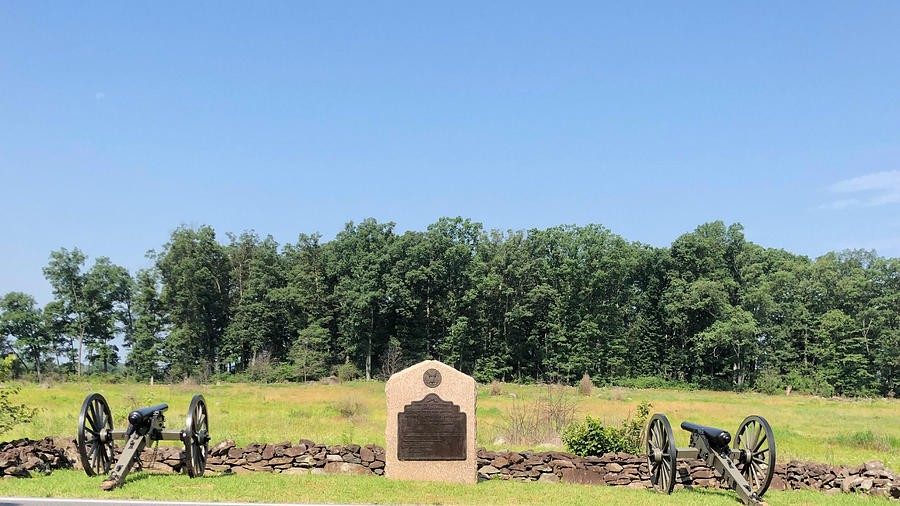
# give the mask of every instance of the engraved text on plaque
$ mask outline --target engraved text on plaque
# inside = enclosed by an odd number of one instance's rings
[[[460,413],[460,407],[449,401],[444,401],[436,393],[430,393],[421,400],[406,405],[403,411],[398,413],[398,460],[426,461],[455,460],[466,460],[466,413]]]

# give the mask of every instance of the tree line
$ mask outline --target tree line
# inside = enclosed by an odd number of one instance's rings
[[[340,370],[357,370],[366,378],[388,375],[402,366],[428,357],[440,360],[482,380],[572,382],[586,374],[601,382],[644,384],[685,384],[710,388],[771,390],[787,387],[824,395],[893,395],[900,385],[900,260],[861,250],[832,252],[815,259],[747,242],[741,224],[705,223],[663,248],[628,241],[597,224],[502,232],[464,218],[442,218],[422,231],[395,232],[395,225],[370,219],[348,224],[329,242],[317,234],[300,234],[296,243],[282,244],[251,231],[218,240],[212,227],[178,227],[160,250],[147,253],[152,265],[133,274],[99,256],[88,269],[86,255],[77,248],[53,251],[43,273],[53,288],[54,300],[41,309],[30,295],[11,291],[0,300],[0,345],[16,354],[20,366],[38,376],[49,370],[81,375],[83,362],[94,371],[122,371],[132,378],[265,374],[265,379],[308,380]]]

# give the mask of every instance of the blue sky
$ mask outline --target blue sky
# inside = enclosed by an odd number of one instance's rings
[[[900,256],[900,12],[899,2],[543,2],[249,2],[129,3],[0,1],[0,212],[4,223],[0,251],[0,293],[20,289],[47,303],[52,294],[41,272],[52,249],[77,246],[93,258],[103,255],[133,270],[146,266],[145,250],[160,247],[178,224],[210,224],[221,234],[251,229],[291,243],[301,231],[333,237],[347,221],[370,217],[397,223],[397,230],[421,230],[441,216],[469,216],[490,228],[513,229],[599,222],[628,239],[662,246],[707,220],[741,221],[750,241],[813,256],[843,248],[874,248],[885,256]]]

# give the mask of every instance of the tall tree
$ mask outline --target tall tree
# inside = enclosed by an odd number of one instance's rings
[[[333,247],[329,250],[328,273],[335,281],[335,296],[338,306],[338,328],[342,351],[353,361],[363,363],[367,381],[371,378],[373,356],[386,346],[388,341],[386,332],[390,332],[386,325],[388,321],[382,317],[389,309],[386,298],[386,275],[390,267],[389,250],[394,237],[393,232],[394,223],[379,223],[373,219],[366,219],[358,225],[349,222],[335,239]]]
[[[183,226],[174,231],[158,257],[156,266],[159,270],[162,281],[161,300],[172,325],[166,341],[165,354],[175,374],[183,376],[199,372],[211,373],[219,370],[222,357],[222,338],[228,325],[231,287],[230,264],[224,247],[216,241],[214,229],[206,225],[195,229]]]
[[[130,336],[126,336],[125,343],[130,349],[126,361],[126,370],[138,378],[143,380],[157,376],[160,372],[160,367],[163,356],[163,349],[168,320],[159,295],[159,272],[154,268],[137,271],[135,286],[134,309],[136,317],[134,323],[134,331]]]
[[[77,357],[77,372],[80,377],[82,372],[84,340],[90,314],[90,304],[85,298],[84,290],[86,282],[86,277],[82,270],[87,257],[77,247],[70,251],[65,248],[51,252],[49,264],[43,268],[44,277],[51,283],[55,299],[58,303],[53,313],[59,324],[73,339],[76,335],[78,342]]]
[[[51,342],[45,328],[43,318],[34,298],[29,295],[19,292],[11,292],[0,298],[0,337],[5,342],[10,338],[14,339],[14,347],[22,352],[16,354],[21,358],[26,357],[31,360],[39,381],[41,380],[41,363],[45,355],[51,348]]]

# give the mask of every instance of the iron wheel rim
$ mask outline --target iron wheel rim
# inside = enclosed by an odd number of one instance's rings
[[[674,487],[676,467],[676,449],[671,426],[666,416],[662,414],[654,414],[648,425],[646,441],[648,460],[648,466],[651,482],[656,490],[661,493],[670,494]]]
[[[93,393],[86,397],[80,410],[77,434],[77,446],[82,467],[88,476],[94,476],[108,473],[111,466],[114,449],[111,433],[113,428],[111,411],[104,397],[98,393]]]
[[[208,453],[209,432],[207,407],[203,396],[198,394],[193,397],[187,414],[185,436],[185,463],[189,477],[194,478],[202,476],[205,470]]]
[[[741,452],[740,456],[736,465],[754,492],[760,496],[764,494],[768,487],[774,474],[776,457],[776,448],[772,430],[765,418],[757,415],[750,415],[740,425],[733,443],[735,450]]]

